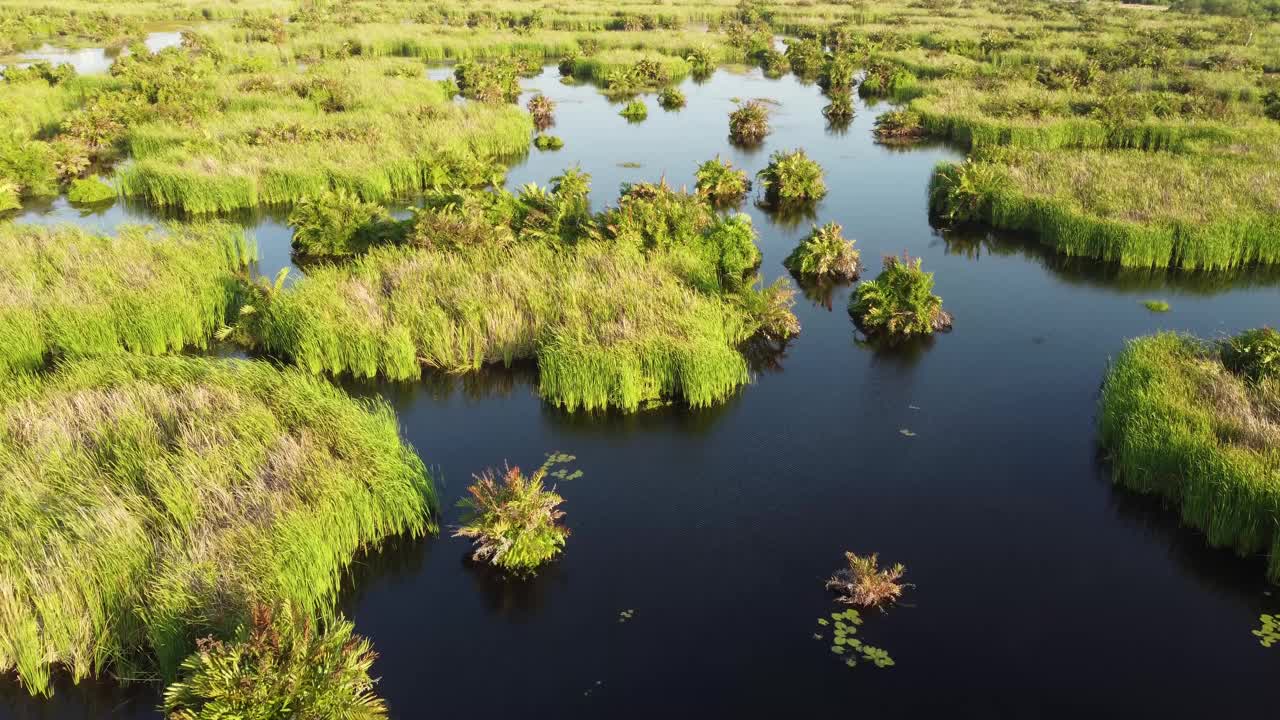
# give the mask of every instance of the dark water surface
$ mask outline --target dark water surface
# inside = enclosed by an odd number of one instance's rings
[[[1094,439],[1097,394],[1107,363],[1129,337],[1169,328],[1211,337],[1278,320],[1280,282],[1272,272],[1230,276],[1132,272],[1048,255],[1027,239],[939,235],[927,222],[925,189],[933,164],[962,155],[941,147],[894,151],[871,142],[874,109],[863,107],[847,133],[827,132],[817,87],[721,72],[705,84],[684,83],[689,108],[666,114],[649,96],[650,119],[632,126],[593,88],[562,86],[552,72],[527,83],[554,98],[563,151],[533,154],[511,171],[510,184],[542,182],[576,162],[593,176],[595,206],[614,200],[621,182],[659,179],[692,185],[696,164],[718,153],[755,173],[773,150],[803,147],[824,166],[830,191],[814,218],[841,222],[874,276],[885,253],[921,255],[956,323],[954,332],[892,352],[860,344],[845,310],[849,288],[797,304],[804,330],[779,365],[722,407],[698,412],[674,408],[629,416],[567,415],[541,403],[530,367],[406,385],[354,384],[353,392],[383,395],[398,411],[405,435],[438,473],[447,526],[472,473],[505,461],[533,468],[552,450],[574,453],[584,477],[560,485],[572,533],[564,557],[531,582],[503,581],[467,563],[468,542],[447,537],[398,544],[358,565],[344,608],[378,649],[379,689],[396,717],[807,717],[857,715],[873,718],[1265,717],[1274,714],[1280,651],[1262,648],[1251,634],[1260,613],[1280,611],[1280,595],[1268,595],[1261,562],[1210,549],[1157,503],[1112,487]],[[895,668],[846,667],[829,651],[830,635],[815,620],[838,608],[822,586],[847,549],[906,564],[912,587],[902,607],[867,614],[860,636],[894,656]],[[153,717],[156,694],[102,683],[61,689],[54,701],[32,701],[8,682],[0,693],[0,713],[23,718]],[[732,149],[725,138],[733,97],[776,99],[773,135],[754,153]],[[781,262],[809,225],[779,223],[747,204],[760,235],[766,280],[785,274]],[[1152,315],[1141,300],[1169,300],[1173,312]]]

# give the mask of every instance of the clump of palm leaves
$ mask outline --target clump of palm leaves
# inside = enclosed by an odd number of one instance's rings
[[[851,91],[843,91],[838,93],[833,93],[830,97],[830,102],[821,110],[824,116],[832,126],[841,127],[846,127],[852,122],[855,112]]]
[[[560,523],[565,513],[558,508],[564,500],[554,490],[545,488],[543,484],[549,468],[545,465],[526,478],[518,467],[508,467],[500,479],[492,469],[475,476],[475,482],[468,490],[469,495],[458,503],[467,513],[461,526],[455,530],[454,537],[472,538],[474,547],[472,558],[518,573],[531,573],[561,552],[570,531]]]
[[[717,62],[715,50],[705,45],[691,49],[684,59],[689,63],[694,79],[706,79],[715,71]]]
[[[786,55],[771,47],[762,50],[758,55],[758,59],[765,76],[771,78],[779,78],[789,72],[791,68],[790,63]]]
[[[686,105],[686,97],[684,93],[676,87],[669,86],[662,89],[658,96],[658,103],[664,109],[670,111],[682,108]]]
[[[288,221],[294,232],[293,245],[301,253],[310,257],[339,257],[357,254],[368,248],[377,238],[380,226],[390,221],[390,214],[379,204],[365,201],[344,189],[337,189],[302,199],[291,212]]]
[[[519,80],[520,68],[513,58],[502,58],[488,61],[465,61],[455,66],[454,77],[461,95],[468,99],[490,103],[517,102],[520,92]]]
[[[647,118],[648,112],[645,103],[637,98],[628,103],[620,113],[621,116],[625,118],[630,122],[640,122]]]
[[[554,119],[553,114],[556,103],[544,94],[539,93],[530,98],[527,104],[527,108],[533,119],[535,126],[538,130],[544,130],[549,127],[554,123]]]
[[[850,55],[845,53],[836,53],[827,59],[818,80],[819,85],[827,95],[835,95],[852,91],[856,67],[855,59]]]
[[[551,150],[558,150],[564,147],[564,142],[560,137],[552,135],[542,134],[536,137],[533,144],[540,150],[546,151]]]
[[[754,338],[779,345],[799,334],[801,330],[800,324],[792,309],[795,302],[795,289],[783,278],[778,278],[774,283],[744,295],[742,301],[758,325]]]
[[[858,287],[850,300],[849,311],[860,328],[869,335],[885,335],[892,337],[929,334],[935,331],[951,329],[952,321],[951,315],[942,309],[942,299],[933,293],[933,274],[921,270],[921,258],[912,259],[904,253],[902,257],[890,256],[884,257],[884,269],[875,280],[865,282]]]
[[[999,191],[1006,177],[996,164],[969,159],[962,163],[942,163],[936,168],[930,184],[930,210],[934,217],[950,224],[959,224],[985,221],[989,217],[992,196]]]
[[[1233,372],[1250,380],[1256,381],[1280,376],[1280,332],[1270,327],[1263,327],[1246,331],[1235,337],[1221,343],[1220,350],[1221,361],[1225,367]]]
[[[801,205],[814,202],[826,195],[826,189],[822,168],[818,163],[807,156],[802,148],[790,151],[777,151],[773,153],[767,166],[756,175],[763,185],[765,202],[774,207]]]
[[[826,582],[826,588],[839,594],[838,601],[845,604],[867,607],[880,607],[897,601],[907,585],[901,582],[906,570],[902,564],[897,564],[887,569],[880,569],[878,565],[878,554],[874,553],[868,556],[862,556],[846,551],[845,556],[848,566],[838,570]]]
[[[799,39],[791,42],[787,45],[786,56],[794,74],[805,79],[812,79],[821,73],[825,60],[823,48],[821,42],[815,39]]]
[[[746,171],[734,168],[729,160],[721,160],[718,155],[713,159],[702,163],[695,172],[696,188],[698,193],[718,204],[731,204],[741,199],[751,187]]]
[[[848,281],[856,279],[860,271],[860,253],[854,248],[854,242],[844,237],[841,226],[833,221],[820,227],[815,225],[810,233],[784,261],[784,266],[797,275],[808,278]]]
[[[750,100],[742,104],[730,114],[729,119],[730,138],[732,142],[742,145],[752,145],[760,143],[770,131],[769,120],[769,111],[765,104],[757,100]]]
[[[254,610],[251,627],[238,630],[236,639],[228,642],[206,637],[181,665],[182,679],[166,688],[163,705],[169,720],[216,720],[233,717],[242,720],[270,720],[283,717],[302,718],[345,718],[349,720],[373,720],[386,717],[386,705],[374,692],[375,680],[368,675],[377,656],[368,640],[354,634],[353,624],[341,618],[320,629],[287,607],[277,614],[263,607]]]
[[[925,132],[920,114],[906,109],[899,109],[886,112],[877,117],[874,124],[874,135],[881,143],[902,144],[915,142],[925,137]]]
[[[213,335],[218,341],[231,342],[248,349],[256,349],[261,335],[259,323],[271,303],[283,292],[290,269],[286,267],[280,270],[272,281],[260,275],[251,283],[244,283],[240,289],[239,305],[234,322],[219,328]]]

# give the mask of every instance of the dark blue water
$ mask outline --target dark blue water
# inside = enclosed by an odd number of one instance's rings
[[[689,108],[668,115],[649,96],[650,119],[630,125],[592,88],[562,86],[552,72],[528,83],[556,99],[561,152],[533,153],[511,171],[510,183],[543,182],[574,163],[593,175],[596,206],[613,199],[621,182],[660,179],[691,185],[696,164],[718,153],[755,173],[773,150],[803,147],[826,168],[829,192],[814,220],[841,222],[874,275],[882,255],[907,251],[937,273],[937,291],[955,317],[955,331],[912,346],[886,350],[861,343],[845,311],[849,288],[796,305],[804,330],[779,362],[724,406],[698,412],[673,408],[629,416],[567,415],[536,397],[536,371],[526,367],[408,385],[351,384],[352,392],[383,395],[398,411],[405,435],[438,473],[447,526],[472,473],[506,461],[532,468],[550,451],[573,452],[585,477],[559,485],[572,534],[562,558],[531,582],[505,581],[467,562],[468,542],[448,537],[397,544],[360,562],[344,607],[382,655],[374,668],[394,717],[804,717],[856,715],[874,718],[1264,717],[1273,714],[1280,655],[1250,635],[1260,613],[1280,611],[1280,599],[1262,582],[1262,562],[1211,549],[1158,504],[1113,487],[1095,441],[1096,396],[1108,362],[1132,336],[1170,328],[1209,337],[1277,321],[1280,279],[1263,271],[1235,276],[1129,272],[1047,254],[1026,238],[939,234],[927,222],[925,191],[932,165],[961,155],[941,147],[894,151],[871,142],[874,109],[863,107],[845,133],[828,132],[817,87],[721,72],[705,84],[683,83]],[[867,614],[860,636],[894,656],[895,668],[846,667],[815,638],[816,619],[838,608],[822,586],[847,549],[906,564],[912,584],[902,607]],[[8,684],[0,708],[22,718],[151,717],[156,695],[102,684],[61,691],[53,702],[30,701]],[[756,153],[732,149],[725,136],[733,97],[775,99],[774,132]],[[766,281],[785,274],[780,262],[809,227],[777,222],[747,203],[760,235]],[[1139,302],[1154,298],[1170,301],[1172,312],[1152,315]]]

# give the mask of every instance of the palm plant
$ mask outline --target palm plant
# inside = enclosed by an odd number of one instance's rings
[[[391,217],[380,204],[365,201],[342,188],[302,199],[290,213],[288,221],[294,232],[293,246],[306,256],[319,257],[348,256],[362,251],[369,245],[371,228],[381,221],[388,221]]]
[[[697,192],[718,204],[734,203],[741,199],[750,188],[750,182],[745,171],[734,168],[731,162],[722,159],[717,155],[714,159],[706,161],[699,166],[695,174]]]
[[[996,165],[969,159],[960,164],[950,163],[939,164],[930,183],[930,208],[934,216],[950,224],[984,221],[989,213],[991,196],[998,191],[1005,177]]]
[[[224,325],[215,332],[215,337],[220,341],[229,341],[249,349],[257,349],[259,338],[263,337],[258,323],[272,301],[282,293],[290,269],[286,267],[280,270],[272,281],[262,276],[258,276],[253,283],[245,283],[243,290],[244,295],[241,299],[235,322],[230,325]]]
[[[628,103],[620,113],[625,118],[630,122],[640,122],[647,118],[647,107],[640,99],[635,99]]]
[[[472,558],[518,573],[530,573],[562,552],[569,530],[559,523],[565,512],[558,509],[563,500],[553,489],[545,489],[542,482],[548,473],[546,464],[526,478],[517,467],[508,467],[500,480],[491,469],[475,477],[476,482],[468,489],[469,495],[458,503],[467,513],[462,525],[454,531],[454,536],[472,538],[474,547]]]
[[[536,128],[543,131],[554,123],[553,113],[555,106],[555,102],[545,95],[540,93],[531,97],[527,104],[527,108],[533,119]]]
[[[730,140],[738,144],[745,145],[759,144],[770,131],[768,109],[762,102],[754,100],[743,103],[729,115]]]
[[[675,87],[668,86],[662,89],[658,96],[659,105],[664,109],[670,111],[679,109],[684,107],[686,103],[686,98],[683,92]]]
[[[855,113],[851,92],[847,90],[830,95],[830,103],[825,106],[822,111],[824,116],[832,126],[841,127],[848,126],[853,120]]]
[[[833,221],[820,227],[815,225],[810,233],[784,261],[784,266],[798,276],[814,279],[825,279],[841,281],[850,281],[856,279],[860,271],[860,254],[854,247],[854,242],[845,238],[840,225]]]
[[[767,166],[756,175],[764,188],[765,203],[774,207],[811,203],[825,196],[826,189],[821,166],[815,161],[809,158],[802,148],[787,152],[777,151],[772,155]]]
[[[878,565],[878,553],[862,557],[846,550],[847,567],[839,569],[826,583],[827,589],[836,591],[839,595],[838,601],[845,604],[856,605],[864,607],[879,607],[898,600],[906,586],[900,581],[905,574],[905,567],[900,563],[882,571]]]
[[[368,640],[354,634],[351,622],[339,619],[320,631],[287,607],[278,614],[263,608],[254,610],[252,627],[239,630],[237,640],[226,642],[209,638],[199,641],[197,650],[181,664],[182,680],[167,687],[163,706],[169,720],[274,720],[278,718],[344,718],[348,720],[373,720],[387,717],[385,704],[373,691],[374,681],[368,674],[377,656]]]
[[[865,282],[858,287],[850,300],[849,311],[860,328],[869,335],[880,334],[895,337],[930,334],[935,331],[951,329],[952,318],[942,307],[942,299],[932,293],[934,274],[923,272],[920,258],[913,259],[904,254],[902,258],[887,256],[884,260],[884,269],[875,280]]]

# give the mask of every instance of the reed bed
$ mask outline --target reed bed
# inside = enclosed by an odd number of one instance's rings
[[[159,355],[191,347],[204,348],[238,302],[242,273],[257,253],[240,229],[219,224],[173,226],[167,235],[142,227],[123,227],[117,237],[97,236],[73,227],[53,228],[0,223],[0,242],[7,248],[0,262],[0,375],[37,369],[49,360],[128,353]]]
[[[1178,508],[1183,522],[1202,531],[1211,545],[1230,548],[1241,554],[1267,554],[1266,574],[1273,583],[1280,580],[1280,427],[1274,409],[1280,406],[1280,382],[1273,378],[1254,382],[1224,368],[1216,344],[1168,333],[1131,340],[1109,369],[1102,393],[1099,421],[1101,441],[1109,453],[1115,482],[1138,492],[1160,495]]]
[[[434,528],[435,498],[422,461],[401,442],[394,414],[385,403],[354,401],[326,382],[262,363],[177,357],[152,358],[120,355],[63,363],[51,374],[16,376],[0,384],[0,587],[0,670],[15,671],[30,693],[48,694],[53,671],[66,671],[74,680],[109,673],[124,679],[171,678],[198,636],[229,637],[255,605],[288,605],[319,621],[333,617],[342,574],[356,552],[394,535],[421,533]]]

